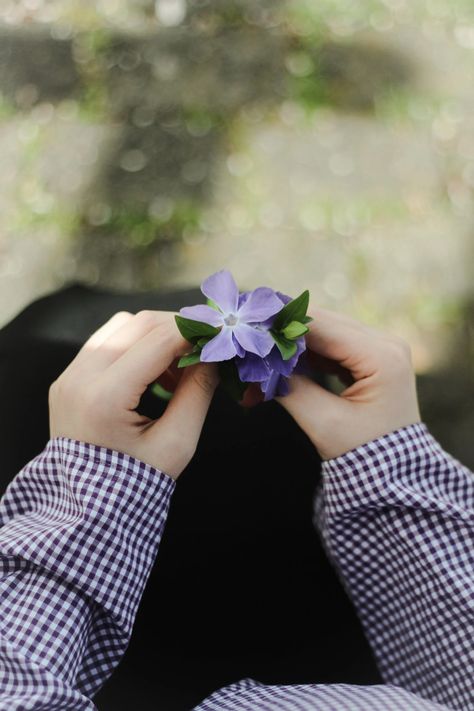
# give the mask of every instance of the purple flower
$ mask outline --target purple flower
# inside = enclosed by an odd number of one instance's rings
[[[295,355],[284,361],[278,348],[275,344],[266,357],[258,357],[252,353],[247,353],[242,357],[235,358],[240,380],[244,382],[258,382],[263,393],[265,401],[270,400],[277,396],[283,396],[289,393],[288,379],[295,369],[301,355],[306,349],[306,344],[304,336],[296,340],[297,349]],[[280,292],[275,292],[281,303],[281,308],[292,299],[288,296]],[[260,326],[271,328],[274,318],[273,316]]]
[[[265,400],[271,400],[275,395],[284,397],[288,392],[288,383],[287,379],[295,370],[301,355],[306,349],[306,345],[304,336],[296,340],[297,350],[294,356],[284,361],[278,348],[274,346],[268,355],[262,358],[249,353],[242,357],[237,358],[236,361],[240,379],[244,382],[256,382],[260,383],[261,390],[265,395]]]
[[[221,328],[220,332],[203,347],[201,354],[201,362],[217,362],[231,359],[236,356],[242,358],[248,353],[261,357],[267,356],[275,345],[266,323],[282,309],[282,301],[271,288],[263,287],[239,295],[238,288],[230,272],[226,270],[222,270],[205,279],[201,287],[203,294],[213,301],[217,309],[204,305],[181,308],[180,313],[183,317],[203,322]]]
[[[276,395],[281,397],[289,394],[289,387],[288,378],[280,374],[276,371],[272,371],[267,379],[260,384],[261,389],[264,394],[264,401],[272,400]]]

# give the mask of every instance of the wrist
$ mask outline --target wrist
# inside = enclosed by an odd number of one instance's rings
[[[400,420],[393,420],[389,423],[380,422],[376,427],[372,421],[369,427],[355,426],[349,435],[345,428],[339,434],[333,432],[331,438],[329,446],[327,441],[322,441],[321,446],[317,448],[324,462],[337,459],[352,451],[359,449],[372,442],[383,439],[390,434],[421,423],[419,415],[412,418],[404,418]]]
[[[428,469],[437,445],[424,423],[419,422],[401,428],[370,441],[322,464],[322,473],[325,505],[332,514],[355,515],[360,509],[377,508],[387,505],[396,504],[397,496],[394,492],[405,488],[402,482],[419,477],[420,470]]]
[[[174,488],[176,477],[172,477],[168,472],[149,462],[145,461],[139,456],[120,448],[63,435],[51,436],[48,445],[48,449],[64,466],[72,466],[75,459],[92,462],[96,465],[105,466],[123,471],[137,471],[146,470],[150,476],[154,476],[170,483]]]
[[[395,450],[400,446],[400,442],[407,438],[416,445],[418,439],[425,439],[429,433],[426,424],[418,420],[418,421],[404,425],[376,435],[339,453],[332,456],[324,458],[323,464],[326,471],[334,470],[335,466],[339,469],[348,465],[352,460],[354,455],[364,458],[369,457],[373,457],[376,453],[380,458],[387,454],[387,452]],[[410,453],[414,455],[416,451],[416,446]]]

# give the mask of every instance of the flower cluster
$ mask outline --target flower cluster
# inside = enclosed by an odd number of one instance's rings
[[[268,287],[260,287],[251,291],[240,293],[230,271],[222,270],[210,276],[203,282],[201,289],[207,300],[207,304],[182,308],[176,320],[180,332],[193,346],[190,353],[181,358],[178,366],[183,367],[200,362],[219,362],[221,382],[236,400],[240,400],[249,383],[258,383],[266,401],[288,393],[288,379],[306,348],[304,335],[308,332],[307,323],[312,320],[306,315],[309,299],[309,292],[305,291],[295,300]]]

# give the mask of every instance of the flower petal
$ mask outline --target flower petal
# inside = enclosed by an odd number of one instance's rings
[[[277,295],[283,303],[285,305],[291,301],[292,299],[293,298],[281,292],[277,291],[276,293]]]
[[[239,294],[238,308],[240,309],[242,306],[248,299],[251,293],[250,291],[246,291]]]
[[[235,337],[243,348],[248,352],[264,357],[270,352],[275,343],[269,331],[261,330],[244,323],[239,323],[234,329],[234,333]]]
[[[270,374],[270,370],[264,359],[252,353],[247,353],[244,358],[237,358],[236,363],[238,370],[240,379],[244,382],[261,382],[267,379]]]
[[[220,307],[224,314],[236,314],[238,307],[239,293],[238,288],[231,274],[228,270],[222,270],[217,272],[205,279],[201,286],[201,290],[203,294],[212,300]]]
[[[264,401],[272,400],[275,396],[283,396],[288,394],[289,390],[287,379],[275,371],[273,371],[268,379],[260,385],[262,392],[265,394]]]
[[[250,294],[239,310],[239,318],[246,323],[256,323],[264,321],[274,315],[282,309],[282,303],[274,291],[267,287],[259,287],[250,293]]]
[[[269,329],[271,328],[275,319],[276,313],[271,316],[260,323],[262,327]],[[274,292],[281,301],[280,310],[292,299],[279,292]]]
[[[186,318],[206,323],[216,327],[223,325],[223,314],[206,305],[195,305],[195,306],[180,308],[180,315]]]
[[[205,344],[201,352],[201,362],[218,362],[228,360],[232,358],[236,355],[236,348],[233,339],[232,329],[224,327],[218,335]]]
[[[242,358],[246,355],[246,352],[235,337],[235,335],[233,335],[233,342],[236,349],[236,355]]]
[[[278,348],[275,346],[267,356],[267,361],[271,369],[276,371],[285,376],[290,376],[298,362],[301,355],[306,349],[306,343],[304,337],[303,337],[296,340],[297,348],[296,354],[288,360],[284,361]]]

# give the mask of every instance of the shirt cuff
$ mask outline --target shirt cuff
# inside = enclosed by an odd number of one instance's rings
[[[66,438],[58,438],[50,440],[44,451],[24,468],[12,481],[2,501],[0,511],[0,549],[2,557],[13,557],[46,569],[75,587],[109,612],[125,630],[130,628],[147,578],[156,555],[163,531],[175,483],[169,476],[132,456],[95,445]]]
[[[430,463],[439,456],[442,451],[439,445],[429,432],[425,423],[416,423],[392,432],[347,452],[339,457],[323,462],[322,467],[324,494],[324,502],[329,514],[356,511],[362,507],[379,507],[386,504],[402,505],[400,499],[394,495],[392,482],[412,479],[418,486],[424,470],[428,468]],[[409,495],[405,489],[404,505],[409,505]]]

